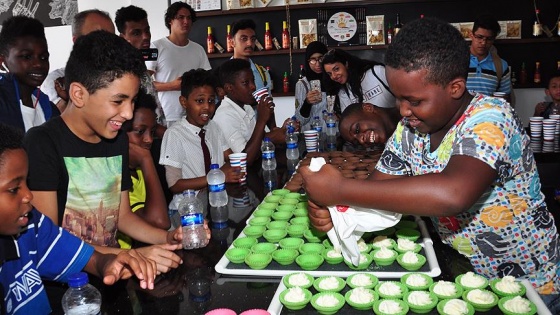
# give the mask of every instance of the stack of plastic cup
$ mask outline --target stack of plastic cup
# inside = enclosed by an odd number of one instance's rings
[[[315,130],[306,130],[308,131],[304,131],[304,135],[306,147],[307,152],[318,152],[318,132]]]
[[[545,153],[553,152],[554,150],[554,142],[557,122],[559,122],[555,119],[544,119],[543,122],[543,147],[542,152]]]
[[[233,207],[236,208],[244,208],[250,205],[250,198],[247,190],[245,189],[242,194],[242,195],[231,198],[233,199]]]
[[[552,114],[548,117],[550,117],[550,119],[554,119],[557,121],[556,126],[554,140],[554,152],[560,152],[560,115],[556,114]]]
[[[532,117],[531,116],[529,125],[530,127],[530,147],[532,148],[533,152],[537,152],[537,153],[542,151],[542,136],[543,122],[544,118],[536,116],[537,117]]]
[[[247,171],[247,153],[234,153],[229,155],[230,165],[233,167],[239,167],[241,168],[241,172],[243,172],[246,174]],[[246,175],[245,175],[241,178],[239,182],[243,185],[246,181]]]
[[[268,89],[265,87],[262,88],[257,90],[256,89],[253,93],[252,92],[253,96],[257,102],[263,97],[269,96],[268,95]]]

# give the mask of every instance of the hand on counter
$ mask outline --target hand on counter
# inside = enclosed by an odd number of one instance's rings
[[[157,274],[165,273],[169,271],[173,268],[177,268],[182,263],[182,259],[175,253],[172,251],[182,248],[182,244],[177,244],[173,245],[169,244],[164,244],[162,245],[154,245],[143,247],[137,248],[135,251],[139,252],[142,256],[154,261],[156,264]]]
[[[157,267],[155,261],[148,258],[143,255],[138,251],[133,249],[131,250],[122,251],[117,255],[96,253],[97,260],[106,260],[103,264],[102,271],[103,282],[107,285],[111,285],[120,279],[127,279],[134,275],[140,280],[140,286],[144,289],[154,289],[154,281],[156,274]]]

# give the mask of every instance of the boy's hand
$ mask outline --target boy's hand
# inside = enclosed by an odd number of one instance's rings
[[[220,169],[224,172],[226,179],[225,177],[225,182],[228,183],[238,183],[242,179],[245,174],[246,173],[241,171],[241,167],[232,167],[230,164],[226,163]]]
[[[274,112],[274,109],[275,105],[272,100],[273,99],[268,96],[264,97],[261,97],[258,102],[257,107],[257,120],[263,122],[265,122],[269,120],[271,116]]]
[[[329,210],[325,207],[318,206],[312,201],[308,199],[309,216],[311,223],[316,229],[320,231],[327,232],[332,229],[333,225]]]
[[[132,143],[129,142],[129,167],[133,168],[137,168],[141,166],[144,161],[145,163],[147,158],[150,162],[151,160],[151,152],[148,150],[136,144]]]
[[[145,257],[133,248],[132,250],[122,251],[116,256],[105,264],[103,268],[103,282],[108,285],[111,285],[120,279],[125,279],[129,278],[134,274],[140,281],[140,286],[144,289],[154,289],[154,281],[157,269],[156,262]]]
[[[164,273],[168,272],[171,268],[176,268],[182,263],[182,259],[176,254],[172,251],[177,250],[182,248],[181,244],[176,245],[166,244],[161,245],[154,245],[143,247],[138,248],[135,250],[145,257],[156,262],[157,274]]]
[[[295,128],[295,132],[299,132],[300,130],[301,125],[300,121],[296,119],[294,120],[293,121],[291,117],[288,117],[283,123],[281,128],[285,130],[284,131],[286,130],[289,122],[292,121]]]
[[[68,102],[69,96],[68,98],[68,94],[66,91],[64,86],[65,84],[65,79],[64,77],[60,77],[56,79],[55,78],[54,86],[58,96],[63,100],[66,102]]]
[[[176,250],[177,249],[179,249],[183,248],[182,245],[182,240],[185,235],[183,235],[183,230],[181,226],[180,226],[173,231],[168,232],[167,236],[168,244],[174,244],[170,246],[177,246]],[[208,226],[208,224],[207,220],[204,220],[204,229],[206,233],[207,239],[207,243],[200,247],[203,247],[207,245],[209,241],[211,236],[211,232]]]
[[[541,116],[546,109],[546,103],[544,102],[539,102],[535,107],[534,116]]]
[[[336,168],[330,164],[324,164],[319,171],[315,172],[311,171],[308,166],[301,167],[297,170],[303,176],[303,187],[311,200],[318,205],[330,206],[339,203],[338,197],[337,199],[339,187],[344,178]]]

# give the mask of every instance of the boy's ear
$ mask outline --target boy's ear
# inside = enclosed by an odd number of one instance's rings
[[[233,90],[233,85],[230,83],[224,83],[223,87],[227,95],[228,94]]]
[[[374,112],[375,112],[375,109],[373,104],[369,103],[363,103],[362,106],[362,111],[365,112],[369,113]]]
[[[463,78],[454,78],[449,84],[450,93],[451,97],[455,99],[459,99],[465,93],[466,89],[466,80]]]
[[[186,109],[188,104],[187,99],[185,96],[181,95],[180,94],[179,101],[182,107]]]
[[[69,86],[69,98],[76,107],[80,108],[84,106],[87,102],[87,100],[89,97],[89,93],[85,87],[81,84],[77,82],[72,82]]]

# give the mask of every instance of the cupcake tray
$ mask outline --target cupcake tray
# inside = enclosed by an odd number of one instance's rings
[[[299,272],[303,271],[295,262],[289,265],[284,266],[277,263],[273,260],[265,269],[259,270],[252,269],[243,263],[239,264],[231,263],[228,258],[224,254],[215,267],[216,272],[226,275],[239,276],[280,277],[295,272]],[[426,263],[417,271],[433,277],[439,276],[441,272],[433,246],[433,242],[428,233],[424,221],[418,217],[415,218],[422,236],[417,241],[423,247],[419,253],[426,257]],[[346,277],[359,271],[351,270],[345,263],[332,265],[325,262],[317,269],[305,272],[315,277],[324,276],[333,276]],[[360,272],[368,272],[373,274],[379,278],[399,278],[410,271],[403,269],[396,261],[389,266],[378,266],[374,263],[367,269]],[[246,236],[242,231],[238,238]],[[232,244],[229,248],[233,248]],[[262,239],[259,241],[266,241]]]
[[[280,293],[287,289],[282,278],[277,289],[267,310],[272,315],[294,314],[303,315],[307,314],[312,315],[310,314],[316,315],[317,311],[312,307],[311,303],[301,310],[295,311],[289,310],[284,308],[280,300]],[[521,282],[526,288],[526,293],[525,297],[534,303],[537,308],[537,314],[542,315],[552,315],[538,294],[527,280],[522,280]],[[360,311],[353,308],[347,302],[336,314],[344,315],[369,314],[373,313],[372,310]],[[484,313],[486,314],[503,314],[497,306]],[[433,310],[425,314],[430,315],[438,315],[438,311],[435,307]],[[343,295],[350,289],[347,285],[340,293]],[[308,289],[314,294],[317,293],[313,287]],[[410,310],[407,314],[417,314],[411,311]]]

